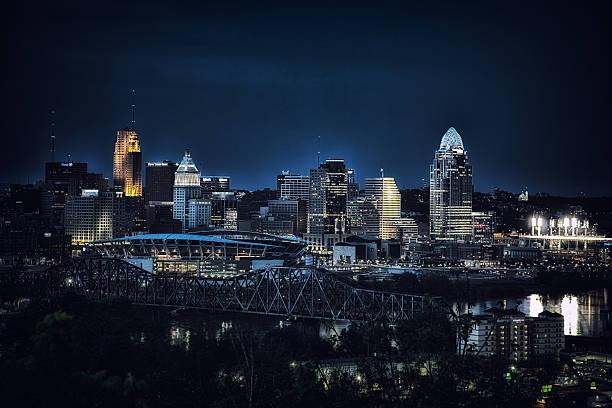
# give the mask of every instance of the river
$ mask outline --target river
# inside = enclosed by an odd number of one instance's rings
[[[476,302],[472,308],[474,314],[483,313],[486,309],[501,305],[509,309],[516,307],[528,316],[536,316],[543,310],[560,313],[564,316],[564,331],[565,335],[598,337],[610,335],[612,328],[612,307],[611,290],[606,288],[591,290],[582,290],[572,293],[557,295],[534,293],[520,299],[512,298],[499,298]]]

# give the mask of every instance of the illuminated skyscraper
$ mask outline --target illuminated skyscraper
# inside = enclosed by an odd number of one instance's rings
[[[383,177],[379,178],[365,178],[365,195],[374,197],[378,202],[378,238],[383,239],[394,239],[397,235],[397,223],[401,217],[401,197],[396,185],[394,178],[388,177]]]
[[[230,177],[226,176],[202,176],[201,179],[202,197],[211,197],[212,193],[217,192],[230,192]]]
[[[317,252],[330,251],[334,244],[343,241],[348,230],[347,206],[348,200],[348,180],[347,169],[343,159],[329,159],[317,168],[310,171],[310,182],[308,206],[308,222],[307,227],[308,233],[304,235],[304,239],[308,242],[310,249]]]
[[[356,197],[347,203],[347,212],[351,234],[358,235],[378,236],[380,229],[380,220],[379,209],[380,203],[374,196],[369,196],[365,197]]]
[[[139,140],[135,131],[126,128],[117,132],[117,138],[115,146],[113,171],[114,185],[115,191],[122,191],[128,197],[138,197],[142,196],[142,155],[140,149]]]
[[[359,196],[359,186],[356,179],[355,171],[352,169],[347,169],[348,187],[348,201],[350,201],[354,199],[358,196]]]
[[[348,183],[347,169],[343,159],[328,159],[316,169],[311,169],[310,176],[310,189],[308,213],[308,234],[344,234],[347,221]]]
[[[181,221],[183,231],[189,227],[189,200],[195,198],[201,198],[200,172],[192,160],[189,149],[186,149],[185,154],[175,174],[173,196],[173,218]]]
[[[107,239],[123,236],[125,232],[125,224],[124,204],[121,192],[101,192],[97,190],[84,190],[80,196],[69,196],[66,198],[65,213],[65,226],[66,234],[70,235],[74,246],[80,246],[96,240]]]
[[[286,172],[283,173],[277,176],[277,197],[292,200],[303,200],[307,202],[309,198],[309,188],[310,180],[309,176],[297,175],[293,175]]]
[[[473,191],[472,176],[472,168],[468,161],[461,137],[452,126],[444,135],[441,141],[439,149],[436,151],[433,163],[430,167],[430,235],[432,239],[439,240],[471,241],[473,237],[472,208],[472,195]]]

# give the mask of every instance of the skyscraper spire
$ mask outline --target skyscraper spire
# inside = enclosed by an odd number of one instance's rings
[[[55,135],[54,128],[55,130],[54,114],[55,114],[54,110],[51,110],[51,131],[50,146],[50,150],[51,162],[55,162]]]
[[[321,166],[320,165],[320,155],[321,151],[320,146],[321,138],[319,134],[318,139],[318,143],[317,160],[317,167]]]
[[[134,131],[135,131],[135,91],[133,88],[132,93],[132,105],[131,107],[132,111],[132,115],[131,130]]]

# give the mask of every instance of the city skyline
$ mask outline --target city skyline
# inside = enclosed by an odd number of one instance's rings
[[[285,172],[294,175],[300,175],[308,173],[310,169],[317,167],[315,166],[308,166],[304,168],[300,167],[297,171],[295,167],[280,170],[268,177],[271,181],[254,187],[240,182],[240,174],[236,175],[229,172],[221,172],[212,170],[207,173],[201,172],[202,177],[219,177],[221,173],[226,177],[232,178],[238,186],[233,188],[240,190],[248,190],[252,191],[267,188],[272,189],[276,188],[276,175]],[[411,185],[407,185],[406,183],[398,184],[398,189],[418,189],[423,186],[423,182],[427,182],[429,175],[425,175],[427,176],[417,180]],[[376,171],[372,174],[363,174],[356,170],[357,175],[356,178],[359,183],[360,190],[363,190],[367,178],[372,178]],[[587,194],[582,190],[573,194],[556,193],[552,192],[553,195],[565,196],[569,197],[583,195],[595,197],[607,196],[605,193],[601,194]],[[494,188],[500,188],[504,191],[503,183],[494,184],[488,189],[476,189],[478,183],[474,182],[474,192],[488,192]],[[82,162],[90,164],[87,160],[77,160],[69,155],[63,160],[59,157],[55,157],[56,163],[65,162]],[[141,160],[141,172],[144,174],[142,170],[147,162],[160,162],[167,161],[171,162],[175,158],[165,159],[159,159],[151,160],[146,158]],[[317,151],[315,153],[320,161],[339,159],[345,160],[342,155],[326,157],[322,155]],[[30,176],[21,175],[21,178],[28,177],[28,183],[33,183],[44,180],[44,165],[52,162],[46,161],[43,164],[42,177],[30,179]],[[111,159],[110,172],[110,176],[105,173],[100,173],[109,180],[113,180],[113,165]],[[514,190],[510,189],[508,191],[518,193],[529,189],[527,185]],[[534,193],[551,193],[551,190],[530,190]],[[25,181],[15,180],[8,180],[4,183],[25,183]],[[146,177],[142,177],[142,188],[146,187],[147,182]],[[203,160],[194,160],[195,164],[200,167]],[[50,134],[49,139],[55,143],[55,137]],[[100,168],[90,166],[95,172]],[[57,150],[53,150],[53,156],[57,154]],[[376,170],[380,173],[383,169],[381,168]],[[444,136],[447,132],[444,132],[440,135]],[[449,129],[455,129],[452,125]],[[392,177],[398,180],[398,176]]]
[[[606,112],[610,62],[605,43],[610,34],[601,10],[556,5],[554,14],[543,4],[532,6],[527,14],[515,9],[488,10],[469,4],[440,8],[434,6],[370,8],[364,5],[330,7],[326,12],[343,16],[342,25],[311,7],[280,5],[270,8],[197,5],[177,9],[153,2],[144,7],[112,4],[81,6],[69,3],[28,8],[18,5],[7,13],[7,35],[14,43],[10,55],[15,64],[4,66],[6,97],[2,130],[7,137],[6,154],[11,157],[29,156],[27,161],[3,161],[0,183],[42,180],[45,162],[50,159],[51,110],[55,111],[56,159],[89,163],[90,170],[111,177],[113,142],[117,130],[130,124],[132,89],[136,89],[136,127],[142,146],[143,161],[179,160],[185,148],[191,148],[202,173],[232,176],[234,189],[274,188],[275,175],[286,169],[303,175],[316,165],[316,152],[321,150],[321,158],[343,158],[356,173],[361,186],[365,178],[376,176],[380,167],[397,180],[399,188],[418,188],[427,177],[431,151],[447,127],[455,126],[469,144],[476,191],[488,191],[495,186],[515,192],[525,189],[563,195],[609,196],[612,174],[607,165],[609,116]]]

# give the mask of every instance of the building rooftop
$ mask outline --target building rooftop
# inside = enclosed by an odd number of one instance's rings
[[[177,172],[182,173],[199,173],[199,171],[193,161],[190,154],[190,150],[186,148],[185,154],[177,170]]]
[[[440,150],[451,150],[457,147],[464,149],[462,139],[460,135],[454,127],[450,127],[447,132],[443,136],[440,145]]]

